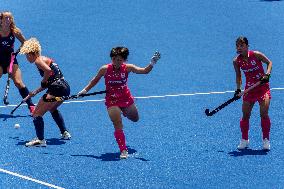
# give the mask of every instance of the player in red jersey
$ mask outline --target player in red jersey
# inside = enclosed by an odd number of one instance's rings
[[[105,79],[105,84],[107,92],[105,98],[105,103],[110,118],[113,123],[115,131],[114,130],[114,135],[119,147],[121,153],[120,158],[125,160],[128,156],[128,153],[126,145],[122,122],[121,113],[130,120],[136,123],[139,119],[138,111],[133,99],[133,98],[127,85],[128,75],[131,72],[138,74],[148,74],[152,70],[154,65],[160,59],[160,55],[157,51],[153,56],[149,65],[143,68],[137,66],[133,64],[129,64],[126,62],[129,54],[128,48],[124,47],[116,47],[111,49],[110,55],[112,62],[101,67],[96,75],[83,90],[78,93],[78,96],[85,94],[100,81],[103,76]]]
[[[271,97],[269,84],[269,80],[272,68],[272,62],[262,53],[257,51],[253,51],[249,50],[248,41],[246,37],[239,37],[236,41],[236,48],[238,55],[233,61],[234,68],[236,73],[236,79],[237,89],[235,93],[235,97],[241,93],[241,87],[242,81],[241,74],[241,70],[243,70],[246,80],[245,90],[259,81],[261,81],[262,84],[255,88],[250,92],[243,96],[243,100],[242,109],[243,115],[240,121],[240,125],[242,136],[238,149],[244,149],[248,147],[249,143],[249,139],[248,135],[249,129],[249,121],[251,114],[252,109],[256,101],[259,103],[260,109],[261,124],[263,137],[263,150],[270,150],[270,130],[271,124],[270,119],[268,113],[270,102]],[[263,63],[267,64],[267,68],[265,73],[263,67]]]

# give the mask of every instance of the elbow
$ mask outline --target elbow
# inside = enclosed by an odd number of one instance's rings
[[[151,70],[147,70],[143,73],[145,74],[149,74]]]
[[[150,67],[146,68],[144,71],[144,74],[147,74],[151,72],[153,67],[148,68]]]

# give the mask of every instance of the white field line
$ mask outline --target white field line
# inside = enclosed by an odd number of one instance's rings
[[[225,91],[221,92],[215,91],[217,92],[206,92],[188,93],[175,94],[161,95],[146,96],[140,97],[133,97],[136,99],[141,99],[158,98],[172,97],[187,96],[203,95],[218,94],[232,93],[235,91]],[[95,102],[100,102],[104,101],[104,99],[100,99],[98,100],[78,100],[68,101],[62,102],[65,104],[74,103],[78,103]],[[14,107],[18,105],[8,105],[6,106],[0,106],[0,108],[10,107]],[[271,90],[284,90],[284,88],[271,88]],[[26,106],[26,104],[21,105],[24,106]]]
[[[11,175],[27,180],[37,183],[42,184],[40,185],[44,185],[52,188],[59,189],[64,189],[64,188],[50,184],[42,181],[38,180],[22,175],[20,175],[20,174],[5,170],[0,168],[0,172],[1,172]]]

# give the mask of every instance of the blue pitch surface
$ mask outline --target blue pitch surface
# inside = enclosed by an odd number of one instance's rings
[[[60,139],[57,127],[48,113],[44,116],[45,124],[45,133],[48,146],[44,148],[25,148],[24,144],[35,136],[34,127],[26,106],[21,106],[15,113],[15,117],[8,116],[11,110],[21,100],[16,87],[12,86],[9,94],[10,106],[0,106],[0,151],[0,188],[230,188],[284,188],[283,143],[283,84],[284,58],[283,54],[284,2],[263,0],[177,1],[148,0],[136,1],[55,1],[16,1],[1,0],[0,10],[9,10],[13,12],[17,24],[27,38],[34,36],[42,42],[43,54],[54,58],[60,66],[71,87],[72,95],[82,89],[102,65],[109,62],[109,51],[113,46],[124,45],[130,49],[129,62],[141,66],[147,65],[154,51],[159,50],[162,54],[162,58],[149,75],[140,75],[130,74],[129,85],[139,110],[140,119],[137,124],[123,118],[130,157],[126,160],[119,160],[118,148],[113,136],[113,127],[108,117],[102,95],[94,96],[63,104],[60,109],[65,119],[66,124],[72,135],[72,140],[66,141]],[[235,150],[240,138],[239,121],[241,114],[241,101],[235,102],[212,117],[206,117],[203,111],[207,108],[213,109],[233,96],[235,85],[235,75],[231,60],[235,55],[235,40],[240,34],[248,37],[251,49],[262,51],[273,61],[273,71],[271,79],[272,97],[270,115],[272,121],[271,138],[272,151],[268,152],[262,151],[259,106],[256,104],[252,113],[250,134],[251,148],[242,152]],[[38,87],[41,79],[34,65],[30,65],[22,55],[18,59],[23,75],[23,79],[30,90]],[[92,91],[105,89],[103,79]],[[0,82],[3,94],[7,75],[3,75]],[[20,129],[13,129],[15,122],[21,125]],[[209,92],[225,92],[225,93],[209,94]],[[40,95],[32,99],[36,103]]]

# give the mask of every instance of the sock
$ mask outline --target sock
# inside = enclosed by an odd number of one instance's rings
[[[270,118],[268,117],[266,118],[261,118],[261,124],[263,136],[263,139],[267,138],[269,141],[270,129],[271,125]]]
[[[33,121],[35,128],[37,137],[39,140],[43,140],[44,138],[44,122],[42,117],[40,116],[36,117],[35,117]]]
[[[63,134],[66,129],[64,120],[61,114],[58,110],[56,110],[50,114],[52,115],[52,116],[54,120],[58,126],[60,130],[61,134]]]
[[[121,152],[124,150],[127,150],[125,139],[125,137],[124,133],[122,129],[116,129],[114,133],[114,135],[116,139],[118,145]]]
[[[29,92],[29,91],[27,87],[25,87],[20,89],[19,88],[19,92],[23,99],[24,98],[27,96],[28,96]],[[35,106],[32,101],[30,97],[26,102],[28,105],[28,107],[33,106]]]
[[[248,140],[249,125],[249,120],[247,120],[241,119],[240,124],[241,131],[242,135],[242,139]]]

